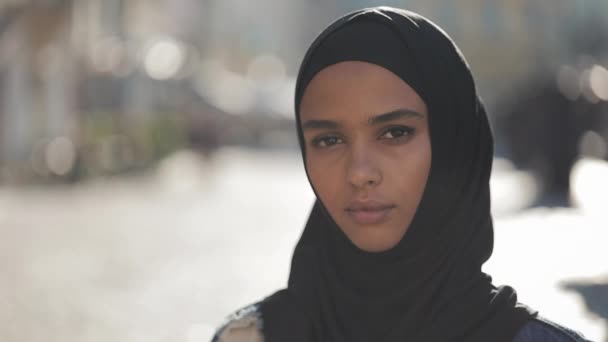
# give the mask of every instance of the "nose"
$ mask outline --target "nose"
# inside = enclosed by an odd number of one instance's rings
[[[348,180],[350,184],[357,188],[374,187],[381,183],[382,179],[382,173],[379,167],[375,161],[372,154],[369,150],[362,148],[353,149],[350,155],[347,174],[348,174]]]

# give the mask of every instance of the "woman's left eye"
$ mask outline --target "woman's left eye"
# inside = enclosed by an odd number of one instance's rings
[[[410,127],[402,126],[398,126],[396,127],[392,127],[384,131],[381,136],[382,139],[394,139],[403,138],[410,135],[414,132],[414,129]]]

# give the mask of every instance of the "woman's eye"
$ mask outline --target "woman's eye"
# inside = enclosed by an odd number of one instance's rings
[[[382,139],[395,139],[402,138],[406,137],[410,135],[414,132],[414,129],[410,127],[401,126],[399,127],[392,127],[384,131],[381,136]]]
[[[339,137],[333,136],[324,136],[322,137],[316,138],[312,141],[312,145],[316,147],[328,147],[336,144],[341,143],[341,139]]]

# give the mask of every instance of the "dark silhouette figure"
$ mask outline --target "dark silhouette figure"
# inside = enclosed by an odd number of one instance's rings
[[[588,282],[590,283],[572,281],[562,283],[562,288],[576,292],[582,296],[589,311],[603,319],[606,327],[606,331],[608,334],[608,282],[602,283]],[[606,342],[608,342],[607,338]]]

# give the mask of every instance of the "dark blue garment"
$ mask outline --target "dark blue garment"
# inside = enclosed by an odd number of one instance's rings
[[[541,317],[537,317],[525,325],[514,338],[513,342],[592,342],[584,338],[580,333],[573,331],[573,330]]]
[[[584,338],[580,333],[542,317],[537,317],[525,324],[515,337],[513,342],[593,342]],[[259,302],[241,309],[229,316],[216,333],[211,342],[232,342],[230,341],[220,341],[219,336],[225,329],[229,329],[232,326],[238,326],[240,321],[247,319],[258,322],[255,324],[263,335],[262,318]]]

